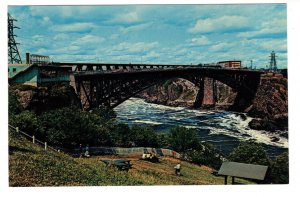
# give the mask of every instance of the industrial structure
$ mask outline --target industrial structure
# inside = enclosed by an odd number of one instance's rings
[[[40,55],[34,54],[26,53],[26,62],[24,63],[9,63],[8,66],[8,77],[11,78],[18,74],[19,72],[24,71],[30,67],[31,65],[35,64],[39,66],[43,66],[49,64],[50,60],[49,56]],[[20,79],[19,80],[20,82]]]
[[[269,55],[270,58],[269,71],[274,72],[278,71],[277,70],[277,64],[276,57],[278,56],[276,56],[274,51],[272,51],[270,57]]]
[[[8,12],[8,63],[11,64],[17,63],[18,64],[22,64],[22,62],[18,49],[17,45],[20,44],[16,42],[15,39],[14,29],[20,29],[20,28],[14,25],[14,21],[18,21],[17,20],[12,18],[12,17]]]
[[[229,68],[241,68],[241,61],[235,60],[231,60],[227,61],[222,61],[218,62],[218,65],[222,66],[220,67]]]
[[[26,64],[32,64],[45,65],[49,63],[50,62],[50,58],[51,57],[42,55],[34,54],[26,53]]]

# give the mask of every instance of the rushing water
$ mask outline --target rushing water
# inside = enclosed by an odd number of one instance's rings
[[[201,140],[214,144],[216,148],[220,149],[223,153],[228,154],[238,145],[240,140],[253,139],[262,144],[270,157],[273,157],[288,149],[288,142],[287,138],[281,136],[277,133],[272,133],[250,129],[248,125],[252,118],[240,113],[224,111],[204,111],[194,110],[182,107],[172,107],[148,103],[141,99],[135,98],[131,98],[115,108],[117,115],[117,119],[122,122],[132,125],[142,125],[151,127],[158,132],[167,132],[172,127],[179,125],[188,128],[192,128],[196,130]],[[273,141],[275,137],[277,140]]]

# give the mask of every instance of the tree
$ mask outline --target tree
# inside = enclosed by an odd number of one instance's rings
[[[143,127],[134,125],[131,129],[130,136],[131,134],[131,139],[134,143],[135,146],[143,146],[156,147],[158,146],[158,142],[157,135],[153,129],[148,127]]]
[[[46,112],[40,115],[40,133],[41,137],[50,142],[59,145],[67,147],[74,147],[79,145],[77,144],[87,144],[95,146],[99,146],[106,145],[110,143],[109,130],[110,129],[106,124],[106,122],[97,115],[92,113],[83,111],[76,108],[72,107],[70,108],[66,108],[58,109]]]
[[[199,145],[199,141],[197,137],[197,133],[194,130],[185,128],[183,127],[178,126],[170,129],[170,144],[171,148],[177,151],[182,153],[186,153],[188,149],[194,149],[198,147]]]
[[[20,113],[15,115],[11,115],[9,121],[10,124],[15,127],[19,127],[20,130],[25,132],[31,135],[37,135],[37,134],[39,130],[39,124],[38,119],[35,113],[31,112],[32,111],[25,110]]]
[[[115,111],[114,111],[111,109],[107,107],[101,107],[97,109],[93,109],[91,112],[99,116],[105,120],[110,120],[116,118],[116,114]]]
[[[221,156],[219,152],[211,145],[206,143],[202,143],[197,149],[195,149],[188,151],[187,156],[188,159],[197,164],[209,166],[215,169],[219,169],[222,163]]]
[[[253,164],[270,166],[270,161],[263,147],[259,144],[252,140],[247,140],[249,141],[244,141],[240,143],[238,147],[237,146],[229,156],[229,160],[237,162]]]
[[[128,125],[123,123],[115,124],[111,131],[110,135],[112,139],[114,146],[120,146],[131,147],[133,142],[131,141],[131,137],[130,132],[131,134],[130,127]]]
[[[288,184],[289,182],[289,159],[288,152],[284,152],[278,156],[277,157],[273,165],[272,164],[271,175],[271,180],[273,183],[280,184]]]
[[[9,96],[8,100],[9,108],[8,107],[9,112],[9,116],[12,116],[18,114],[22,111],[24,110],[22,106],[18,100],[18,96],[16,92],[12,90],[9,90]]]
[[[165,148],[171,147],[170,146],[170,142],[169,135],[164,133],[157,133],[156,136],[157,134],[157,139],[158,147]]]

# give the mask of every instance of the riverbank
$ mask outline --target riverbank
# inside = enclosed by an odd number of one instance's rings
[[[181,169],[182,176],[175,176],[174,171],[174,167],[179,160],[169,157],[160,157],[160,163],[154,163],[142,160],[138,157],[110,156],[93,156],[89,158],[73,158],[61,152],[47,151],[37,145],[32,143],[18,134],[9,132],[9,185],[12,187],[23,187],[68,186],[113,186],[146,185],[220,185],[224,184],[224,178],[212,175],[213,170],[208,167],[189,163],[181,160],[182,171]],[[107,167],[101,160],[108,160],[120,159],[125,159],[130,160],[133,165],[129,171],[120,171],[114,168]],[[240,179],[236,181],[246,184],[254,184],[251,182]]]

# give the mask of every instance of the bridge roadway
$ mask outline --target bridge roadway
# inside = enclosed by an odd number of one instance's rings
[[[106,106],[112,108],[118,105],[139,92],[148,88],[156,84],[162,83],[167,80],[175,78],[182,78],[190,81],[200,88],[195,103],[195,107],[200,107],[206,96],[204,83],[206,78],[211,78],[213,81],[217,80],[227,85],[237,92],[236,102],[237,102],[245,108],[250,104],[255,94],[260,81],[260,76],[262,72],[253,70],[225,68],[213,65],[206,66],[192,65],[174,65],[152,64],[123,64],[101,63],[57,63],[53,62],[50,66],[72,66],[72,71],[73,85],[82,102],[83,107],[87,109],[102,106]],[[209,86],[212,88],[215,86]]]

